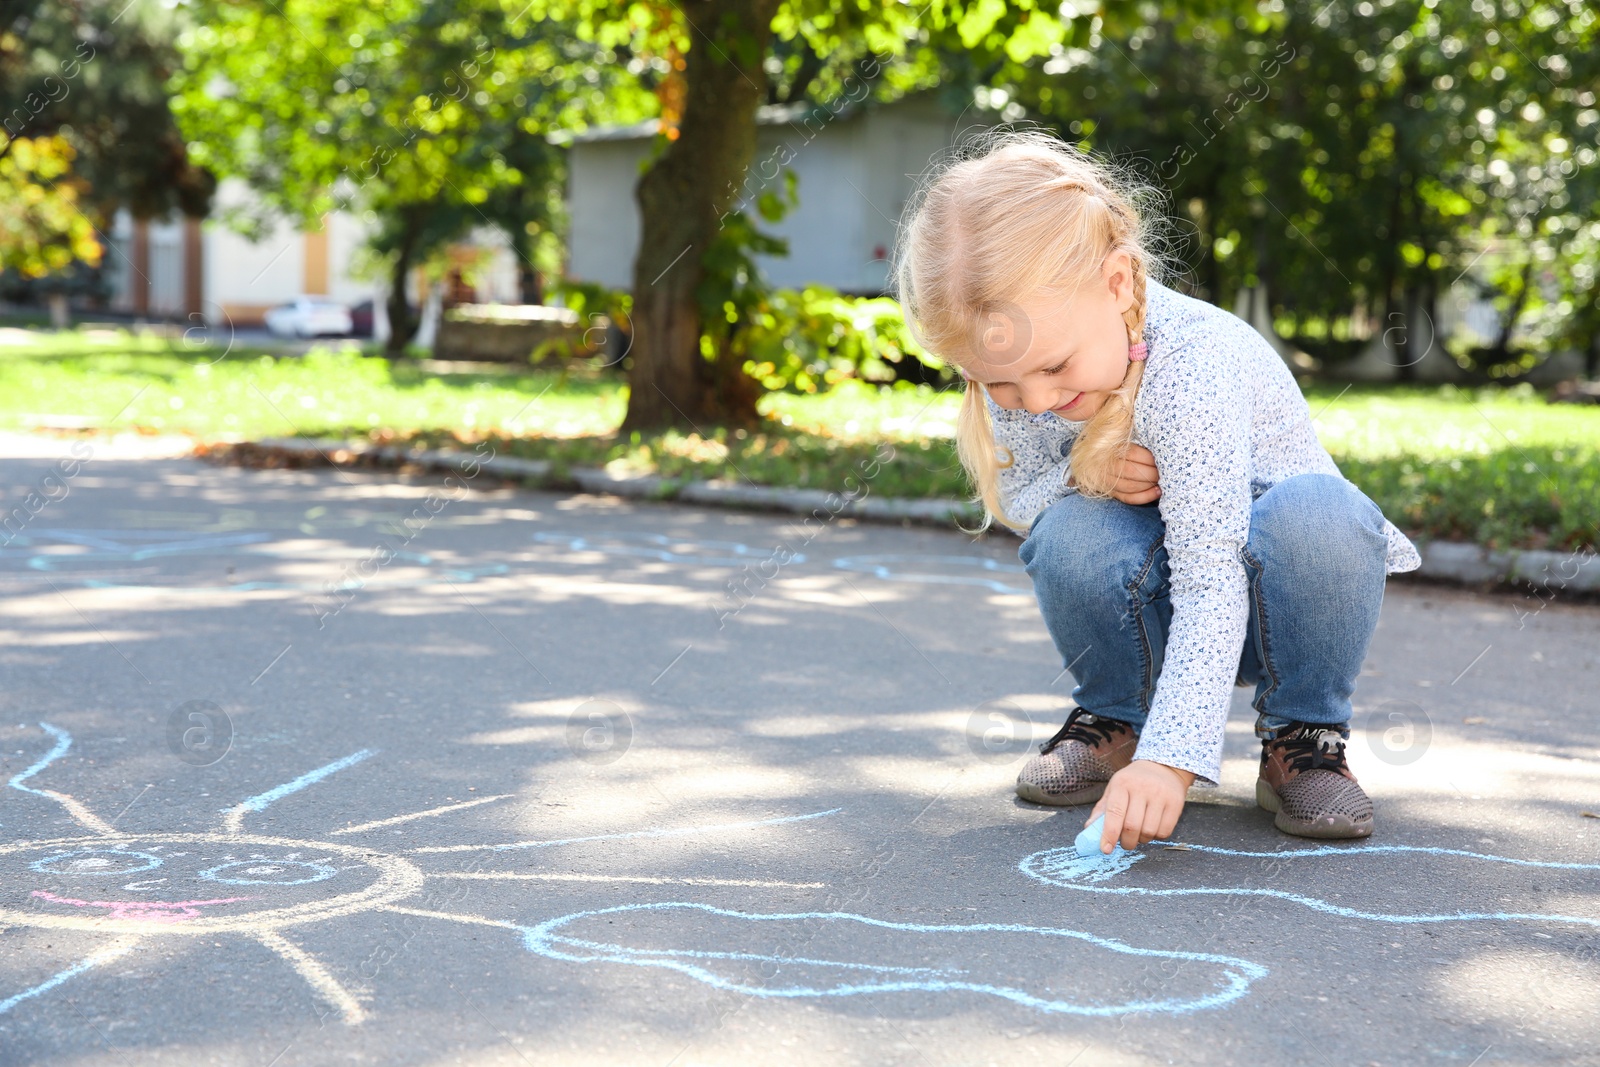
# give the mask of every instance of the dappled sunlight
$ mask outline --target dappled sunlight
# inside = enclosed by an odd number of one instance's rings
[[[807,777],[787,768],[775,767],[762,768],[717,766],[697,767],[680,760],[666,785],[675,803],[682,802],[738,801],[744,799],[798,801],[812,792],[813,782]]]
[[[773,583],[785,600],[796,603],[851,610],[868,610],[868,603],[877,604],[904,601],[907,596],[875,587],[868,600],[864,600],[861,594],[844,583],[839,575],[821,575],[814,577],[783,577]]]
[[[1435,961],[1436,970],[1426,979],[1429,990],[1438,1001],[1460,1012],[1480,1015],[1512,1029],[1522,1040],[1531,1040],[1523,1028],[1573,1041],[1593,1041],[1600,1037],[1600,1016],[1593,1008],[1600,1000],[1600,967],[1591,956],[1573,952],[1569,933],[1556,928],[1545,930],[1529,928],[1518,933],[1516,946],[1481,949],[1456,962]]]
[[[152,640],[160,636],[157,630],[123,630],[102,628],[97,631],[80,629],[49,631],[35,629],[23,630],[10,630],[0,629],[0,648],[32,647],[36,648],[94,644],[104,642]]]
[[[1585,798],[1592,804],[1600,785],[1600,761],[1568,755],[1557,756],[1496,742],[1434,736],[1425,753],[1414,763],[1399,766],[1386,762],[1366,747],[1362,732],[1352,731],[1353,744],[1348,748],[1352,764],[1361,780],[1373,788],[1412,795],[1439,795],[1491,799],[1528,799],[1530,786],[1546,797]]]
[[[520,592],[529,599],[546,604],[555,604],[581,599],[587,599],[614,605],[651,605],[669,607],[692,607],[704,611],[708,595],[703,591],[678,586],[625,582],[603,576],[561,576],[545,574],[541,576],[533,587]]]
[[[943,998],[938,1017],[911,1012],[920,998],[911,993],[897,996],[904,1006],[880,1006],[877,1012],[848,1007],[833,997],[803,1006],[804,1032],[796,1025],[793,1002],[748,1006],[734,994],[714,994],[706,1013],[715,1026],[698,1017],[676,1017],[663,1007],[651,1012],[636,1004],[613,1016],[610,1031],[617,1043],[596,1042],[592,1031],[556,1014],[543,1024],[537,1040],[516,1038],[515,1048],[500,1044],[425,1062],[424,1067],[529,1067],[529,1054],[544,1055],[566,1067],[616,1067],[619,1062],[692,1066],[759,1063],[761,1067],[801,1067],[818,1063],[995,1064],[996,1036],[1025,1046],[1029,1058],[1043,1063],[1100,1067],[1156,1067],[1172,1062],[1167,1045],[1143,1053],[1119,1039],[1096,1038],[1033,1020],[1019,1010],[996,1017],[987,998]],[[584,995],[611,1000],[627,999],[626,973],[608,979],[598,974],[585,978]],[[674,987],[688,993],[697,987],[691,979],[671,976]],[[445,1026],[453,1020],[442,1011],[432,1025]],[[873,1048],[875,1060],[862,1054],[865,1048]],[[417,1025],[430,1025],[425,1014]]]

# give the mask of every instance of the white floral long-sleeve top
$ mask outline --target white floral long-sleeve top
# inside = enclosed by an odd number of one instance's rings
[[[1133,441],[1154,454],[1161,491],[1159,502],[1169,560],[1172,615],[1161,674],[1134,757],[1193,771],[1198,786],[1217,786],[1225,727],[1248,621],[1247,579],[1240,552],[1247,540],[1253,500],[1278,482],[1301,473],[1342,474],[1315,434],[1308,406],[1285,362],[1253,327],[1226,311],[1150,280],[1147,284],[1147,364],[1135,404]],[[1002,409],[985,394],[996,441],[1015,461],[1000,471],[1000,501],[1011,519],[1029,525],[1042,510],[1074,490],[1067,485],[1071,444],[1082,427],[1051,412]],[[1386,519],[1388,574],[1420,567],[1418,549]]]

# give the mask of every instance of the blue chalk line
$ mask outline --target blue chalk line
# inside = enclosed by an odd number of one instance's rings
[[[27,793],[55,800],[49,793],[23,785],[22,782],[39,773],[69,750],[72,740],[70,733],[51,724],[40,722],[40,727],[57,739],[56,743],[48,753],[25,770],[11,777],[8,783],[11,787]]]
[[[1249,895],[1278,898],[1335,915],[1379,922],[1412,924],[1461,921],[1511,921],[1534,920],[1600,927],[1600,918],[1545,913],[1467,912],[1405,915],[1362,911],[1304,895],[1274,889],[1237,887],[1205,887],[1162,889],[1126,886],[1102,887],[1083,883],[1107,881],[1149,856],[1145,853],[1123,850],[1119,844],[1111,855],[1098,852],[1098,838],[1103,816],[1079,835],[1073,846],[1040,851],[1024,858],[1018,865],[1022,873],[1044,883],[1086,892],[1147,896],[1216,895]],[[1441,847],[1400,845],[1330,846],[1288,851],[1249,851],[1171,841],[1152,841],[1153,846],[1178,846],[1186,850],[1253,858],[1296,858],[1365,853],[1423,853],[1461,857],[1534,868],[1576,870],[1600,870],[1600,864],[1527,860]],[[1092,851],[1084,852],[1082,842],[1094,830]]]
[[[9,781],[10,787],[42,797],[51,798],[49,793],[23,785],[22,782],[36,775],[69,750],[72,740],[70,733],[51,724],[40,722],[40,727],[56,739],[56,743],[48,753],[25,770],[13,776]]]
[[[889,992],[975,992],[996,996],[1043,1012],[1108,1017],[1138,1011],[1182,1013],[1220,1007],[1243,996],[1252,982],[1269,974],[1268,968],[1251,961],[1217,954],[1140,948],[1078,930],[995,923],[952,925],[901,923],[841,912],[751,914],[690,902],[660,902],[587,910],[548,920],[532,927],[520,927],[528,950],[551,959],[581,963],[606,962],[674,970],[718,989],[766,998],[830,997]],[[1018,988],[946,977],[964,972],[945,969],[909,968],[751,953],[737,953],[687,949],[638,949],[557,935],[556,929],[581,919],[627,912],[687,908],[714,915],[758,922],[815,919],[850,922],[883,929],[920,933],[1027,933],[1080,940],[1117,953],[1214,963],[1223,967],[1223,989],[1195,999],[1136,1000],[1116,1005],[1089,1005],[1041,997]],[[723,959],[770,962],[783,966],[813,965],[884,975],[877,981],[847,982],[825,987],[799,985],[765,988],[732,981],[690,961]]]
[[[363,749],[324,766],[308,772],[291,781],[240,802],[232,807],[220,809],[225,812],[236,811],[259,812],[283,797],[299,791],[339,771],[362,761],[376,754],[375,750]]]
[[[4,1014],[25,1000],[44,994],[82,973],[108,961],[109,957],[104,953],[84,960],[58,973],[40,984],[0,1001],[0,1014]]]

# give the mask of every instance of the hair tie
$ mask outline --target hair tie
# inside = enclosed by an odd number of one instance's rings
[[[1130,361],[1142,361],[1146,359],[1147,355],[1147,347],[1143,340],[1130,346],[1128,354]]]
[[[956,369],[961,378],[965,381],[969,381],[971,380],[965,368],[958,365]]]

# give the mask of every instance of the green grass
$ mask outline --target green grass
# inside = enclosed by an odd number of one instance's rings
[[[0,428],[25,429],[56,416],[87,418],[108,428],[138,427],[210,438],[341,434],[450,428],[565,435],[604,433],[621,420],[626,400],[619,383],[570,377],[563,383],[555,371],[433,373],[409,360],[392,362],[351,349],[315,348],[302,359],[236,350],[219,359],[214,351],[186,349],[183,343],[108,331],[94,334],[42,335],[40,344],[0,344]]]
[[[888,440],[896,451],[870,484],[878,496],[967,496],[968,490],[950,441],[960,396],[923,386],[882,390],[851,383],[821,396],[767,395],[760,404],[768,423],[757,433],[721,428],[620,437],[614,431],[626,407],[626,391],[619,377],[582,368],[449,371],[414,361],[391,362],[353,349],[315,349],[302,359],[249,351],[190,350],[181,343],[114,331],[50,332],[0,329],[0,428],[15,430],[79,420],[101,429],[185,433],[207,440],[303,435],[466,443],[491,438],[503,452],[577,466],[838,490]],[[1508,546],[1575,548],[1600,543],[1600,408],[1548,404],[1530,390],[1318,386],[1306,390],[1318,433],[1346,475],[1371,496],[1391,520],[1413,534]]]

